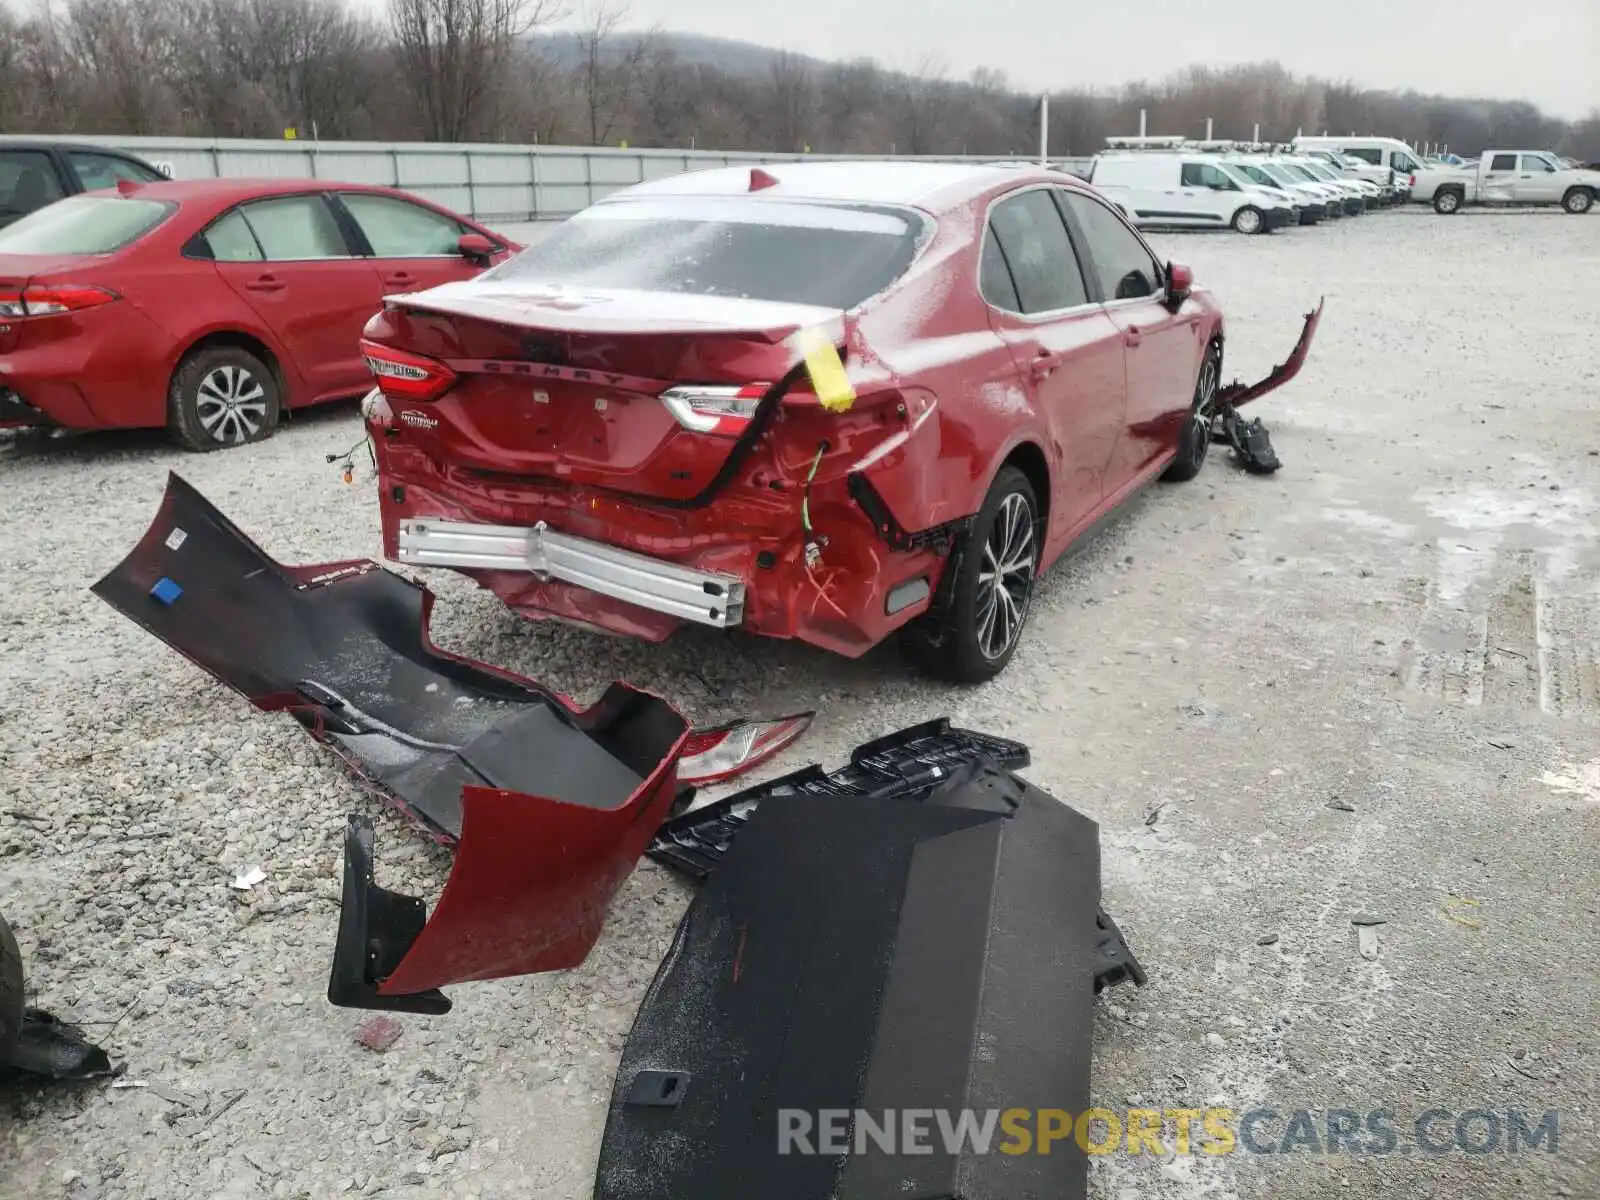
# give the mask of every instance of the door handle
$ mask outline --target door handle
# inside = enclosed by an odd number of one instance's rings
[[[384,284],[406,285],[414,282],[415,277],[407,272],[396,272],[384,276]]]
[[[1036,380],[1045,378],[1064,360],[1062,355],[1041,349],[1036,355],[1031,365],[1031,373]]]
[[[1124,337],[1125,344],[1130,347],[1135,347],[1141,344],[1144,338],[1144,333],[1138,326],[1130,326],[1125,330]]]
[[[245,283],[245,289],[260,292],[274,292],[282,289],[285,285],[274,276],[267,273]]]

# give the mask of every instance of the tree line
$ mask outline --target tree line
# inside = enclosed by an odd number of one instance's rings
[[[1011,87],[1004,73],[984,68],[957,79],[935,59],[894,71],[868,59],[834,63],[746,46],[736,62],[699,39],[627,28],[626,0],[580,0],[576,11],[559,0],[393,0],[371,16],[341,0],[0,0],[0,132],[281,138],[285,129],[325,139],[468,141],[853,153],[1035,155],[1039,137],[1039,97]],[[1217,137],[1281,140],[1323,130],[1383,134],[1472,154],[1491,146],[1544,148],[1600,158],[1600,109],[1582,121],[1557,120],[1527,102],[1442,97],[1296,76],[1276,63],[1223,67],[1192,65],[1165,78],[1108,91],[1065,86],[1051,95],[1048,143],[1052,156],[1092,155],[1107,136],[1137,133],[1141,110],[1152,134],[1204,135],[1208,117]],[[577,17],[576,33],[552,32]]]

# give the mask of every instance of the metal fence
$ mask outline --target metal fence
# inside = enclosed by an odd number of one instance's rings
[[[15,140],[67,140],[125,150],[157,165],[176,178],[231,177],[302,177],[399,187],[486,223],[564,219],[613,191],[638,183],[694,170],[729,165],[760,165],[824,157],[793,154],[479,144],[320,142],[288,140],[209,139],[120,136],[74,136],[69,139],[42,137]],[[899,161],[995,161],[967,156],[896,156]],[[1071,160],[1055,164],[1074,172],[1084,169],[1088,160]],[[861,161],[883,161],[891,156],[826,156]]]

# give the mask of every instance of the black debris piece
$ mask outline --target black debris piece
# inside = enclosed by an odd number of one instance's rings
[[[86,1080],[116,1074],[105,1051],[87,1041],[75,1027],[24,1003],[25,981],[20,949],[6,921],[0,916],[0,1081],[29,1078],[46,1081]]]
[[[1259,417],[1245,421],[1233,406],[1224,404],[1219,407],[1212,434],[1213,440],[1226,443],[1233,449],[1237,461],[1250,473],[1270,474],[1278,470],[1282,465],[1272,446],[1268,431]]]
[[[762,801],[775,797],[794,795],[873,797],[921,796],[963,767],[984,761],[1012,771],[1029,766],[1031,752],[1020,742],[954,727],[946,717],[901,730],[857,747],[848,765],[831,773],[814,764],[783,777],[751,787],[687,813],[681,811],[692,797],[680,796],[672,818],[664,823],[647,852],[652,858],[696,880],[704,880]]]

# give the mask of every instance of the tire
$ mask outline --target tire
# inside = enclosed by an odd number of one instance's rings
[[[11,1061],[20,1032],[24,1011],[24,978],[19,947],[4,918],[0,915],[0,1075],[4,1074],[5,1065]]]
[[[1593,205],[1595,200],[1593,192],[1583,186],[1577,186],[1568,190],[1563,199],[1562,205],[1566,212],[1576,215],[1586,214]]]
[[[1231,222],[1231,226],[1234,231],[1242,234],[1253,235],[1265,232],[1265,219],[1261,210],[1248,205],[1238,210],[1234,215]]]
[[[1453,188],[1439,190],[1432,201],[1435,212],[1441,215],[1452,215],[1458,213],[1463,205],[1464,197],[1459,191]]]
[[[1222,361],[1222,346],[1214,340],[1208,347],[1199,371],[1190,415],[1179,432],[1177,455],[1161,477],[1169,482],[1185,482],[1197,477],[1204,465],[1210,449],[1214,402],[1220,384]]]
[[[995,678],[1014,655],[1031,609],[1031,600],[1037,577],[1043,530],[1036,493],[1024,473],[1007,464],[998,473],[971,528],[954,554],[949,570],[954,573],[938,610],[923,615],[904,629],[901,644],[922,669],[936,677],[956,684],[976,684]],[[1011,560],[1022,564],[1019,570],[1005,571],[997,580],[987,565],[996,558],[1000,566]]]
[[[254,354],[233,346],[213,346],[190,352],[174,374],[169,388],[168,423],[171,435],[183,448],[201,453],[259,441],[273,434],[281,413],[281,393],[274,373]]]

